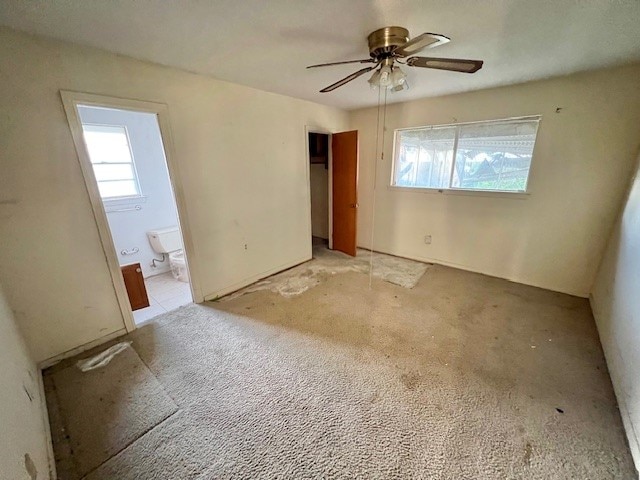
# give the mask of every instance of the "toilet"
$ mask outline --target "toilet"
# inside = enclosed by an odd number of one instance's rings
[[[189,278],[188,271],[184,254],[182,240],[178,226],[172,226],[170,227],[148,231],[147,234],[149,241],[154,251],[163,255],[168,255],[170,265],[174,278],[180,281],[189,282]]]
[[[184,254],[183,249],[169,254],[170,265],[174,278],[180,281],[189,283],[189,277]]]

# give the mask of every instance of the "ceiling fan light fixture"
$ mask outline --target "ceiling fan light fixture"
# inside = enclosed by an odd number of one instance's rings
[[[391,85],[395,91],[402,90],[404,85],[406,84],[406,74],[398,67],[394,67],[391,73],[390,78]]]
[[[380,71],[376,70],[368,81],[372,89],[376,89],[379,85],[380,77]]]
[[[380,70],[380,76],[378,81],[378,85],[381,87],[389,87],[391,84],[391,77],[392,71],[390,66],[388,65],[384,65]]]
[[[409,84],[405,81],[404,83],[392,87],[391,90],[394,92],[398,92],[404,90],[408,90],[409,88]]]
[[[391,65],[383,65],[380,69],[376,70],[368,81],[372,89],[381,88],[390,89],[393,91],[401,91],[409,88],[406,79],[406,75],[399,67]]]

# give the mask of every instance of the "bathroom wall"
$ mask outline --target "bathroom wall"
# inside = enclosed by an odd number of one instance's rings
[[[22,337],[19,332],[12,312],[0,286],[0,447],[0,479],[14,480],[45,479],[49,479],[48,444],[46,414],[39,384],[40,373],[28,352]]]
[[[336,109],[102,51],[0,28],[0,104],[3,110],[0,125],[0,240],[0,278],[19,327],[36,361],[43,361],[64,352],[122,332],[124,326],[60,95],[60,89],[163,103],[168,109],[176,177],[184,192],[186,216],[180,220],[189,224],[193,245],[191,276],[196,287],[195,300],[214,297],[311,258],[308,167],[305,127],[312,126],[329,131],[346,131],[348,114]]]
[[[640,429],[640,338],[640,156],[638,166],[621,213],[611,235],[592,291],[591,304],[605,355],[632,453],[637,466],[640,466],[640,445],[638,435]]]
[[[162,144],[162,140],[156,116],[148,113],[82,106],[79,110],[81,121],[87,123],[126,126],[142,196],[136,199],[104,201],[105,206],[120,265],[140,263],[145,278],[149,276],[169,271],[168,257],[164,262],[156,262],[157,268],[152,267],[151,262],[153,258],[162,258],[151,247],[145,233],[149,230],[178,225],[178,218]],[[138,248],[138,254],[122,254],[123,250],[130,250]],[[131,210],[138,205],[141,210]]]

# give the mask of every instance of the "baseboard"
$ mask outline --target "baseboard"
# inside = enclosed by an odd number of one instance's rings
[[[146,277],[144,277],[145,280],[149,278],[150,278],[161,275],[172,272],[170,267],[167,267],[162,269],[158,268],[156,269]],[[167,260],[168,262],[168,258],[167,256]]]
[[[204,296],[204,301],[211,301],[234,292],[270,276],[289,269],[306,262],[312,259],[312,257],[305,257],[291,262],[286,263],[269,270],[260,273],[242,280],[228,287],[226,287],[215,292]]]
[[[470,272],[484,275],[496,278],[500,278],[511,282],[525,285],[582,298],[588,298],[589,294],[587,293],[563,290],[530,282],[525,282],[520,279],[516,279],[512,277],[508,277],[497,275],[493,273],[485,271],[464,265],[446,261],[440,259],[415,255],[409,255],[401,253],[397,253],[374,249],[374,252],[426,263],[436,264]],[[356,248],[358,248],[370,251],[371,249],[367,247],[359,246]]]
[[[37,365],[40,370],[43,370],[52,366],[67,358],[69,358],[100,345],[120,336],[127,334],[127,330],[123,328],[118,330],[97,339],[54,356],[39,362]]]
[[[44,385],[42,370],[38,368],[38,384],[41,407],[41,411],[43,416],[43,422],[45,430],[45,434],[47,445],[47,455],[49,470],[49,480],[58,480],[54,454],[51,430],[49,420],[48,410]]]

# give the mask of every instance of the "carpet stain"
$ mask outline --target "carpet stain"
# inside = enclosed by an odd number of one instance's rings
[[[524,449],[524,463],[526,466],[530,466],[533,453],[532,445],[528,442],[527,442]]]
[[[26,453],[24,457],[25,469],[28,475],[30,476],[31,480],[37,480],[38,472],[34,462],[28,453]]]
[[[420,374],[413,372],[409,373],[401,374],[400,379],[407,390],[411,390],[411,391],[416,389],[420,382]]]

